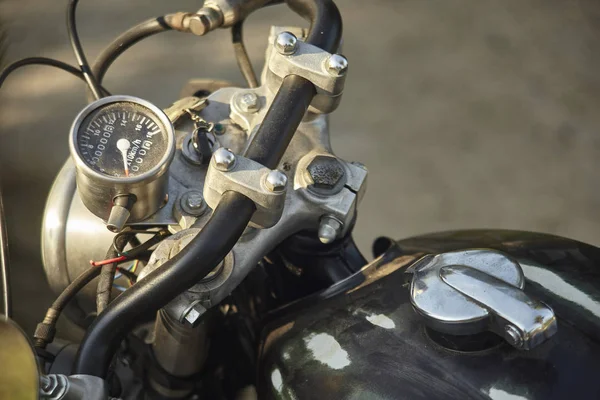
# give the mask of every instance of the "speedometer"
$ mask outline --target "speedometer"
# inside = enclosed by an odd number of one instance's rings
[[[77,181],[79,194],[88,209],[103,219],[108,220],[115,205],[125,207],[129,213],[126,219],[140,220],[146,218],[160,208],[167,192],[167,171],[175,152],[174,133],[173,126],[164,112],[149,102],[130,96],[109,96],[92,103],[82,111],[76,119],[71,129],[70,144],[71,155],[74,160],[77,171]],[[113,226],[113,230],[121,229]]]

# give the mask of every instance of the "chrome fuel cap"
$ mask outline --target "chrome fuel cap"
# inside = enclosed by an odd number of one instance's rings
[[[439,332],[454,335],[468,335],[491,331],[501,336],[516,348],[528,350],[544,342],[558,330],[554,311],[546,304],[529,296],[524,292],[525,280],[523,272],[518,262],[502,252],[486,249],[472,249],[425,256],[414,264],[409,271],[413,273],[410,291],[411,303],[418,314],[422,316],[429,327]]]

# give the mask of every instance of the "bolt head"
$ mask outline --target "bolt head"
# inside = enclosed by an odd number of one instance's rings
[[[193,216],[199,216],[203,214],[206,210],[206,204],[203,197],[202,192],[198,190],[192,190],[185,193],[184,194],[181,199],[181,207],[185,213],[189,214]]]
[[[278,170],[273,170],[266,175],[265,181],[265,185],[268,190],[272,192],[281,192],[285,190],[287,183],[287,176],[283,173]]]
[[[276,49],[280,54],[285,55],[290,55],[295,53],[297,49],[297,37],[293,34],[289,32],[285,31],[286,32],[282,32],[276,37],[274,45]]]
[[[331,76],[338,77],[345,75],[347,71],[348,67],[348,60],[344,56],[337,54],[332,54],[326,62],[326,67],[327,71]]]
[[[319,227],[318,234],[319,239],[323,244],[327,244],[333,242],[338,237],[341,232],[343,226],[341,222],[336,219],[332,217],[325,216],[321,219]]]
[[[506,337],[510,344],[514,346],[514,347],[521,348],[523,345],[523,340],[522,336],[518,330],[514,326],[510,325],[506,325],[505,327]]]
[[[241,111],[245,113],[256,113],[260,108],[260,102],[258,97],[255,93],[251,92],[245,92],[247,93],[238,94],[235,99],[236,104]]]
[[[193,327],[197,327],[200,323],[202,319],[201,316],[206,312],[206,308],[199,303],[197,303],[192,306],[185,312],[184,319],[186,323]]]
[[[188,17],[186,22],[189,30],[193,35],[201,36],[205,34],[210,31],[211,25],[210,19],[206,15],[202,14],[193,14]]]
[[[230,150],[223,148],[219,148],[213,153],[213,157],[214,163],[217,169],[224,172],[232,169],[235,163],[235,156]]]
[[[345,175],[345,170],[342,164],[336,157],[320,155],[314,158],[309,164],[307,168],[307,172],[313,183],[311,187],[321,190],[331,191],[332,190],[339,186]]]

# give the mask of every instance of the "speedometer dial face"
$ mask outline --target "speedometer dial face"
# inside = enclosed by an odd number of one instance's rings
[[[151,170],[158,165],[169,150],[169,131],[156,113],[143,105],[127,101],[118,101],[101,106],[93,111],[83,119],[77,131],[74,144],[80,157],[84,163],[97,172],[107,176],[123,178],[139,176]]]

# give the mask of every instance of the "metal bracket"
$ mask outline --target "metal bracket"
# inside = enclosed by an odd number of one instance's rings
[[[283,212],[286,191],[284,187],[277,190],[271,190],[267,181],[268,177],[273,171],[254,161],[241,156],[235,156],[235,161],[229,169],[225,170],[217,165],[216,159],[219,155],[216,151],[211,160],[208,168],[203,192],[206,203],[214,210],[223,194],[227,191],[233,191],[243,194],[254,202],[257,208],[250,223],[253,227],[262,228],[268,228],[274,226],[279,220]]]
[[[317,47],[298,39],[295,45],[296,47],[293,54],[281,54],[275,47],[277,33],[282,30],[277,27],[271,27],[271,47],[269,52],[265,78],[268,89],[274,93],[278,90],[284,78],[289,75],[298,75],[310,81],[315,85],[317,93],[311,104],[311,110],[320,113],[330,113],[338,107],[344,87],[346,76],[345,72],[340,74],[332,74],[327,67],[328,62],[333,55]]]

